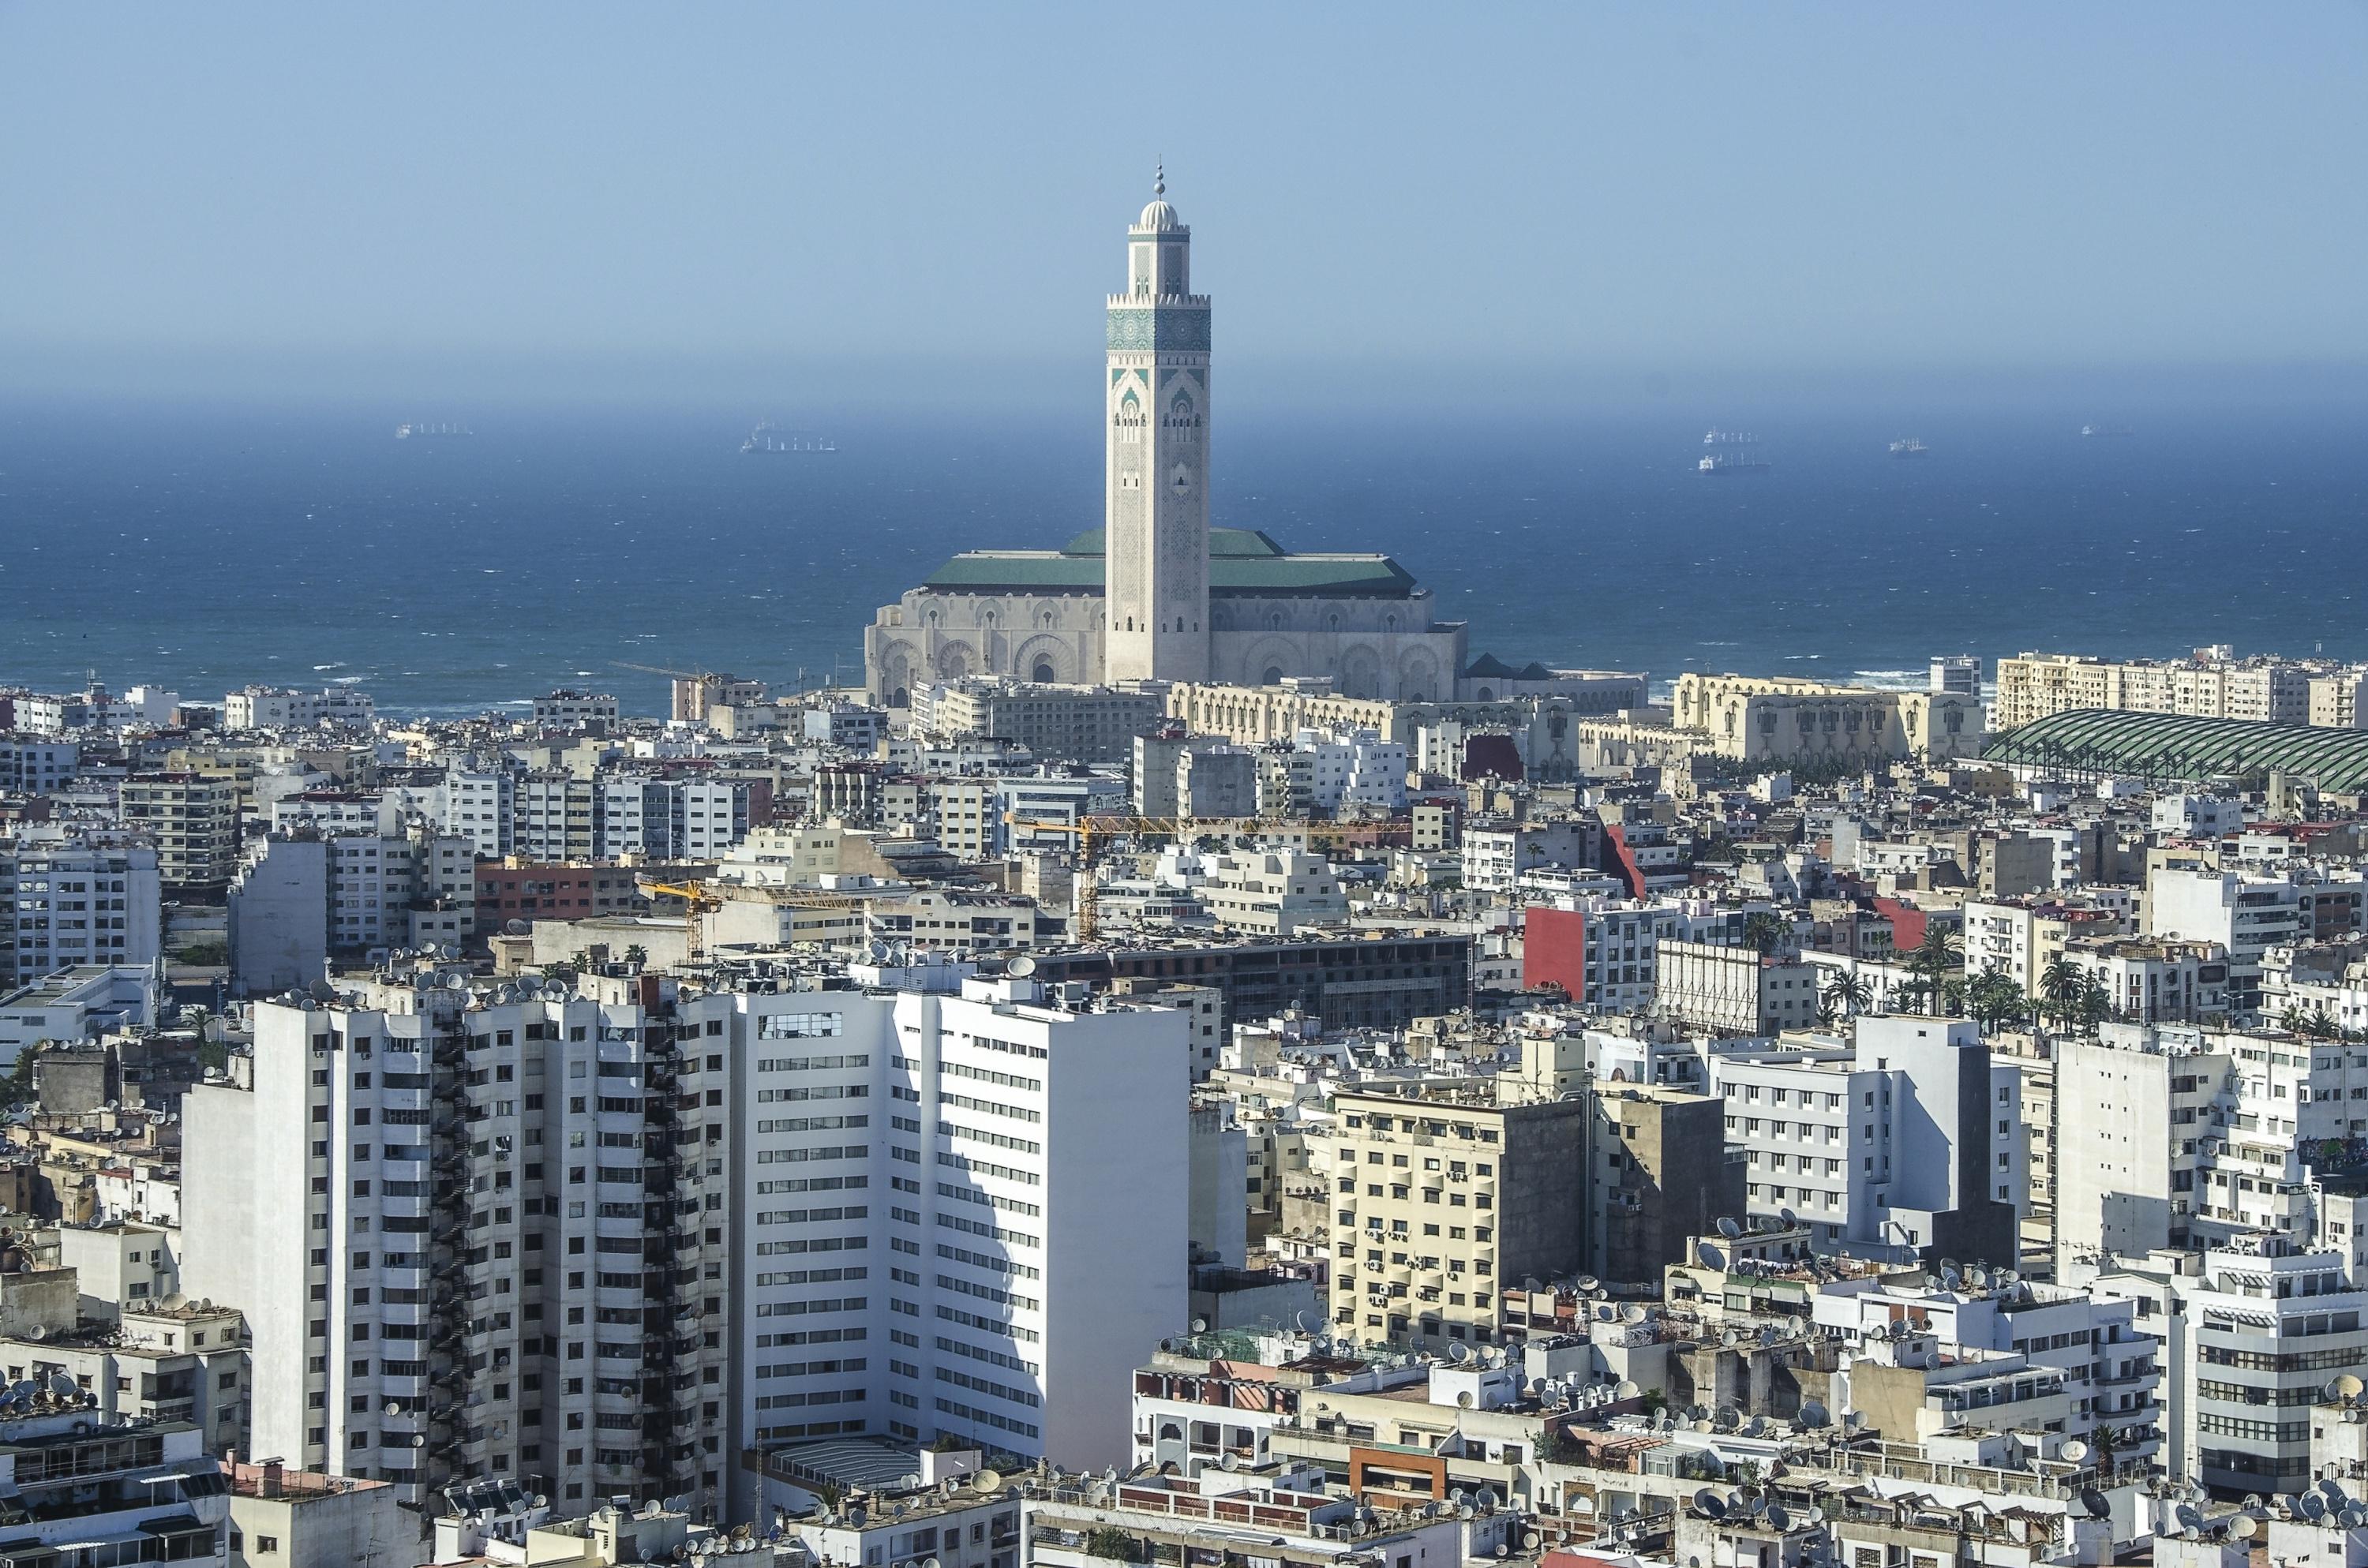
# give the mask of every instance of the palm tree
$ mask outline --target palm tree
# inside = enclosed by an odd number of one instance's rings
[[[2299,1006],[2290,1003],[2278,1017],[2279,1026],[2286,1031],[2298,1036],[2305,1032],[2306,1020]]]
[[[1928,924],[1924,937],[1907,960],[1908,968],[1930,983],[1929,995],[1933,1014],[1938,1016],[1944,995],[1944,983],[1947,976],[1961,970],[1963,962],[1963,941],[1956,934],[1936,924]]]
[[[2114,1009],[2110,990],[2092,975],[2088,980],[2078,1005],[2080,1020],[2085,1031],[2093,1036],[2100,1023],[2113,1015]]]
[[[1790,923],[1771,913],[1763,911],[1753,913],[1747,917],[1743,932],[1743,943],[1765,956],[1770,955],[1790,942],[1793,935]]]
[[[1975,978],[1966,990],[1971,1015],[1988,1033],[2026,1016],[2030,1009],[2030,1000],[2018,983],[2001,971],[1990,970]]]
[[[1845,1016],[1854,1016],[1868,1009],[1873,1004],[1873,985],[1866,977],[1854,971],[1838,971],[1827,983],[1823,993],[1824,1003]]]
[[[2059,955],[2045,965],[2040,979],[2040,990],[2047,1013],[2067,1028],[2077,1014],[2079,999],[2085,991],[2088,978],[2085,971],[2066,957]]]
[[[1841,1010],[1829,993],[1820,1000],[1815,1019],[1821,1029],[1831,1030],[1837,1027],[1842,1016]]]
[[[624,949],[623,957],[625,961],[638,971],[646,963],[647,955],[645,948],[640,944],[632,944]]]

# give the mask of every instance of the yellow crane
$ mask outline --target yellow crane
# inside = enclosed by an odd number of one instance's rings
[[[668,895],[682,899],[685,908],[685,961],[687,966],[697,961],[702,952],[702,917],[721,908],[722,900],[708,892],[704,880],[691,880],[678,884],[652,881],[638,881],[642,891],[649,895]]]
[[[1275,819],[1254,817],[1156,817],[1127,815],[1085,815],[1076,820],[1025,818],[1008,812],[1001,818],[1008,827],[1065,835],[1077,838],[1078,883],[1076,892],[1077,939],[1090,943],[1098,935],[1098,885],[1094,877],[1097,846],[1117,837],[1144,836],[1178,837],[1241,834],[1292,834],[1304,838],[1310,845],[1328,845],[1346,841],[1356,835],[1351,824],[1319,824],[1304,819]]]
[[[697,961],[704,949],[702,917],[721,909],[723,901],[710,890],[707,880],[692,879],[678,883],[637,879],[639,888],[647,895],[677,897],[683,901],[686,914],[686,964]],[[767,902],[803,908],[837,909],[861,908],[866,901],[863,895],[816,889],[798,889],[766,886],[758,890]]]

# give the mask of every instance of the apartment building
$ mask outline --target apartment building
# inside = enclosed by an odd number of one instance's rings
[[[120,787],[120,814],[124,825],[154,846],[162,887],[174,891],[213,889],[225,885],[236,869],[239,842],[240,788],[235,778],[191,772],[132,773]]]
[[[2312,726],[2343,728],[2368,728],[2368,666],[2351,666],[2331,674],[2312,676],[2308,681],[2306,722]]]
[[[2134,1023],[2193,1022],[2226,1015],[2228,1006],[2228,964],[2226,952],[2214,943],[2104,937],[2075,938],[2066,943],[2061,956],[2101,988],[2115,1017]]]
[[[1919,1283],[1874,1273],[1822,1281],[1810,1304],[1811,1319],[1825,1338],[1854,1353],[1894,1337],[1902,1324],[1917,1335],[1929,1335],[1942,1356],[1979,1361],[1981,1381],[2005,1376],[2011,1384],[2020,1368],[2045,1369],[2065,1404],[2049,1426],[2072,1437],[2090,1438],[2100,1426],[2112,1427],[2117,1462],[2143,1462],[2158,1449],[2164,1370],[2160,1341],[2137,1326],[2134,1302],[2006,1278],[2009,1271],[1951,1267],[1939,1278]],[[2005,1429],[2012,1425],[2012,1401],[1984,1397],[1960,1383],[1941,1402],[1952,1423]]]
[[[1599,1082],[1594,1086],[1588,1157],[1586,1271],[1609,1281],[1658,1283],[1670,1265],[1691,1262],[1688,1239],[1714,1233],[1717,1220],[1747,1211],[1748,1165],[1745,1152],[1728,1142],[1724,1131],[1725,1105],[1719,1097],[1664,1086]]]
[[[2326,667],[2261,656],[2238,660],[2227,647],[2201,648],[2185,660],[2117,662],[2079,655],[2027,653],[1997,662],[1994,713],[1997,729],[2009,730],[2057,712],[2084,709],[2150,711],[2194,717],[2288,723],[2319,722],[2312,715],[2313,678]]]
[[[2306,1492],[2312,1481],[2312,1413],[2333,1377],[2368,1362],[2368,1330],[2361,1320],[2368,1294],[2355,1288],[2339,1254],[2294,1246],[2277,1236],[2254,1236],[2200,1252],[2157,1253],[2108,1265],[2094,1278],[2093,1291],[2100,1300],[2131,1301],[2137,1329],[2162,1341],[2168,1368],[2160,1462],[2172,1479],[2203,1485],[2225,1496]]]
[[[989,736],[1018,742],[1037,756],[1096,765],[1124,763],[1131,759],[1135,738],[1154,732],[1164,721],[1164,699],[1158,693],[1098,686],[979,678],[917,687],[912,694],[912,728],[944,737]]]
[[[374,700],[366,694],[348,687],[332,687],[314,693],[290,688],[251,686],[224,696],[222,708],[223,728],[228,731],[307,729],[326,725],[367,725],[376,717]]]
[[[1337,1335],[1360,1343],[1440,1349],[1452,1343],[1492,1343],[1497,1338],[1501,1290],[1528,1278],[1572,1277],[1584,1267],[1587,1188],[1569,1178],[1585,1166],[1591,1107],[1583,1099],[1503,1105],[1485,1089],[1461,1094],[1341,1093],[1333,1097],[1338,1125],[1331,1232],[1331,1318]]]
[[[1999,900],[1968,900],[1964,905],[1962,935],[1964,971],[1968,978],[1989,972],[2004,974],[2030,995],[2039,995],[2044,974],[2075,937],[2111,937],[2124,931],[2123,920],[2116,909],[2055,898],[2021,897]]]
[[[1859,1017],[1851,1047],[1730,1051],[1711,1057],[1712,1089],[1726,1101],[1726,1138],[1748,1153],[1747,1210],[1752,1217],[1808,1225],[1821,1249],[1877,1257],[1948,1256],[2003,1264],[2018,1256],[2017,1223],[2029,1200],[2027,1153],[2020,1119],[2019,1072],[2009,1061],[1995,1061],[1976,1026],[1965,1020],[1871,1015]]]
[[[209,1452],[222,1452],[245,1441],[248,1358],[241,1316],[234,1309],[207,1304],[173,1293],[131,1302],[102,1316],[79,1313],[69,1293],[63,1312],[27,1311],[21,1298],[13,1301],[11,1330],[0,1338],[0,1362],[14,1385],[32,1380],[47,1386],[62,1377],[93,1397],[98,1419],[187,1424],[198,1429]]]
[[[1349,902],[1326,858],[1298,848],[1209,854],[1190,853],[1163,858],[1163,869],[1173,865],[1176,877],[1189,885],[1214,920],[1222,926],[1256,935],[1289,937],[1312,929],[1338,928],[1348,924]]]
[[[2316,887],[2295,876],[2254,876],[2213,869],[2157,863],[2148,875],[2145,908],[2146,936],[2215,944],[2227,954],[2229,1006],[2239,1014],[2258,1006],[2265,957],[2272,949],[2290,946],[2314,934]],[[2344,891],[2356,895],[2356,885]]]
[[[0,987],[13,988],[64,969],[89,965],[143,966],[154,963],[161,953],[161,876],[157,851],[145,846],[105,846],[50,833],[30,833],[0,848]]]
[[[616,696],[561,687],[533,699],[532,719],[537,725],[565,727],[617,724],[621,710]]]
[[[757,1453],[818,1439],[872,1434],[919,1445],[950,1438],[984,1449],[1086,1464],[1125,1462],[1130,1372],[1145,1345],[1178,1330],[1188,1312],[1188,1015],[1169,1007],[1101,1002],[1022,978],[979,979],[940,965],[928,970],[860,970],[865,990],[791,993],[757,985],[687,1001],[682,1011],[738,1074],[726,1215],[733,1301],[731,1446]],[[734,1476],[735,1517],[750,1477]]]
[[[114,1563],[181,1562],[202,1568],[228,1568],[223,1525],[229,1510],[218,1460],[207,1452],[203,1430],[186,1422],[139,1423],[98,1415],[94,1395],[52,1385],[23,1390],[0,1418],[0,1508],[9,1516],[14,1553],[51,1562]]]
[[[564,1500],[646,1492],[721,1496],[729,1461],[721,1436],[731,1299],[725,1270],[726,1062],[678,1020],[658,979],[593,983],[589,993],[472,987],[423,970],[352,984],[325,1001],[258,1003],[252,1046],[233,1053],[226,1078],[197,1087],[184,1099],[185,1290],[241,1308],[253,1338],[253,1443],[308,1467],[390,1481],[414,1507],[455,1477],[507,1478]]]
[[[0,734],[0,793],[53,795],[73,783],[80,767],[80,746],[78,742],[22,734]]]
[[[2341,1152],[2368,1138],[2368,1053],[2342,1041],[2315,1041],[2276,1031],[2244,1033],[2189,1026],[2108,1024],[2095,1041],[2064,1040],[2057,1044],[2057,1246],[2059,1277],[2071,1281],[2106,1255],[2134,1258],[2163,1248],[2223,1246],[2238,1238],[2267,1234],[2295,1249],[2313,1244],[2335,1214],[2350,1170]]]
[[[1102,986],[1121,979],[1182,981],[1217,990],[1224,1000],[1220,1039],[1229,1038],[1233,1025],[1295,1013],[1323,1020],[1326,1028],[1402,1028],[1415,1018],[1442,1014],[1469,1005],[1474,945],[1469,936],[1418,931],[1340,937],[1284,937],[1218,943],[1184,938],[1037,955],[1037,975],[1049,982],[1077,981]]]

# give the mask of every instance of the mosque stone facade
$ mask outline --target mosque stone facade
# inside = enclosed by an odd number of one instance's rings
[[[1289,552],[1264,533],[1209,526],[1211,308],[1208,296],[1190,293],[1190,232],[1164,198],[1164,180],[1128,233],[1128,290],[1108,299],[1105,381],[1106,486],[1104,527],[1082,532],[1057,550],[965,551],[877,615],[865,635],[866,687],[874,701],[905,707],[916,685],[983,675],[1050,682],[1179,681],[1269,687],[1289,676],[1329,676],[1344,697],[1406,702],[1453,699],[1466,662],[1466,626],[1435,619],[1432,595],[1385,554]]]

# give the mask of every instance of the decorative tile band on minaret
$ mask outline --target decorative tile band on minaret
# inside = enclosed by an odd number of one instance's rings
[[[1129,287],[1107,301],[1105,680],[1206,680],[1210,670],[1208,468],[1210,399],[1210,301],[1190,292],[1190,232],[1165,199],[1164,163],[1156,177],[1154,198],[1128,232]]]

